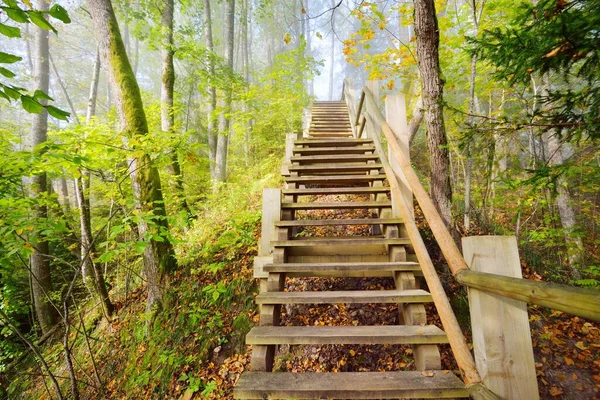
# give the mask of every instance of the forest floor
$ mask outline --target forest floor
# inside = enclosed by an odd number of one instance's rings
[[[259,319],[253,300],[258,291],[256,283],[252,276],[252,263],[260,228],[260,220],[251,215],[249,220],[226,229],[201,246],[205,254],[185,271],[178,272],[172,282],[171,312],[154,323],[151,340],[147,338],[144,328],[145,297],[143,287],[116,302],[118,313],[112,322],[95,322],[90,329],[92,341],[99,343],[95,353],[105,390],[101,397],[109,399],[143,398],[190,399],[233,399],[232,390],[240,376],[250,365],[251,346],[244,345],[245,334]],[[600,398],[600,324],[537,307],[529,307],[530,320],[540,395],[544,399],[587,399]],[[276,360],[276,371],[313,371],[323,372],[412,370],[415,366],[410,347],[397,345],[361,346],[330,346],[281,347]],[[397,323],[398,307],[389,304],[350,305],[294,305],[283,309],[282,324],[289,325],[389,325]],[[359,279],[355,278],[296,278],[287,280],[285,290],[374,290],[391,289],[395,286],[391,278]],[[448,274],[440,273],[442,280],[465,335],[470,343],[468,303],[465,290],[454,282]],[[19,369],[23,376],[29,376],[23,392],[27,398],[49,398],[34,363]],[[416,214],[420,228],[434,262],[440,271],[444,271],[444,260],[417,208]],[[323,235],[368,235],[368,226],[347,228],[315,228],[300,234]],[[66,376],[59,344],[47,351],[51,365],[62,376]],[[87,377],[94,375],[80,338],[73,349]],[[303,217],[338,219],[349,216],[342,210],[308,211]],[[441,346],[442,368],[458,371],[449,346]],[[442,327],[433,305],[427,305],[429,323]],[[87,384],[82,391],[82,399],[100,398]],[[523,266],[524,277],[536,280],[543,278]],[[367,218],[367,211],[358,210],[351,213],[354,218]],[[320,197],[317,201],[346,201],[350,198]],[[68,391],[68,380],[62,380],[64,392]]]

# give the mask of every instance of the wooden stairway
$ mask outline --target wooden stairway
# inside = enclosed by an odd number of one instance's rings
[[[381,163],[371,139],[353,139],[346,103],[342,102],[314,102],[308,139],[296,140],[282,200],[280,221],[275,222],[275,239],[271,243],[273,261],[262,267],[269,277],[261,281],[261,292],[255,300],[260,306],[260,326],[253,328],[245,339],[252,347],[251,372],[242,373],[233,394],[237,399],[386,399],[409,398],[449,398],[468,397],[464,383],[450,371],[442,371],[438,344],[449,343],[446,334],[435,325],[428,325],[424,304],[432,301],[430,294],[418,288],[415,277],[420,275],[420,268],[412,252],[411,241],[404,235],[402,220],[393,216]],[[323,345],[327,344],[357,344],[361,345],[402,344],[412,346],[415,371],[315,373],[272,372],[277,347],[283,345]],[[282,305],[339,304],[369,304],[398,303],[398,325],[346,326],[279,326]],[[300,277],[394,277],[395,290],[309,291],[284,291],[286,278]],[[369,236],[298,236],[297,231],[309,227],[354,226],[364,225],[369,227]],[[370,218],[346,217],[342,219],[307,219],[306,210],[369,210]],[[351,201],[310,201],[314,196],[351,195]]]

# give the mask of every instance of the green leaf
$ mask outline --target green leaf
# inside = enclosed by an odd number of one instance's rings
[[[18,5],[16,0],[1,0],[9,7],[14,8],[18,8]]]
[[[49,105],[45,107],[47,108],[46,109],[51,116],[57,119],[65,121],[68,121],[68,118],[71,114],[58,108],[50,105]]]
[[[49,101],[53,101],[55,100],[41,90],[36,90],[34,93],[33,98],[38,101],[42,99],[49,100]]]
[[[16,27],[13,27],[0,23],[0,34],[12,38],[20,38],[21,36],[20,29]]]
[[[67,11],[61,6],[57,4],[56,4],[49,10],[49,14],[53,17],[61,21],[66,24],[70,23],[71,21],[70,17],[68,15]]]
[[[56,29],[45,19],[43,14],[41,12],[37,11],[32,11],[28,14],[32,22],[37,26],[45,30],[50,30],[54,32],[55,33],[57,33]]]
[[[16,56],[12,54],[1,52],[0,53],[0,63],[9,64],[11,64],[22,60],[22,57]]]
[[[29,18],[26,12],[17,7],[13,8],[6,7],[2,7],[3,10],[7,13],[8,17],[17,22],[22,23],[27,23],[29,22]]]
[[[15,100],[17,100],[21,97],[21,93],[17,90],[15,90],[15,88],[7,86],[4,86],[4,90],[7,95],[11,98]]]
[[[27,112],[32,113],[38,114],[42,112],[44,108],[40,103],[30,96],[26,95],[21,95],[21,102],[23,107]]]
[[[4,98],[5,99],[10,102],[11,100],[12,99],[1,90],[0,91],[0,97]]]
[[[8,78],[11,78],[15,76],[15,73],[3,67],[0,67],[0,74]]]

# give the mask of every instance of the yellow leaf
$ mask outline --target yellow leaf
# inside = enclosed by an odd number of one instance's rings
[[[16,232],[19,236],[20,235],[23,233],[23,229],[22,228],[18,228],[17,230],[16,228]]]
[[[283,38],[284,41],[287,46],[291,41],[292,39],[290,34],[289,33],[285,33],[284,37]]]
[[[351,349],[349,352],[352,357],[353,357],[357,354],[356,353],[355,351]]]
[[[581,350],[586,350],[590,347],[583,345],[585,344],[581,341],[580,341],[576,343],[575,346],[576,347]]]

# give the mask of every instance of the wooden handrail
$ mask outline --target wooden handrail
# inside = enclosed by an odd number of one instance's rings
[[[366,118],[375,131],[366,131],[373,141],[388,179],[392,193],[392,198],[404,221],[405,228],[412,244],[442,323],[458,365],[467,387],[476,387],[479,392],[484,392],[489,396],[490,394],[483,390],[481,380],[465,338],[459,325],[425,245],[407,205],[403,199],[398,180],[390,165],[380,139],[379,132],[387,130],[391,131],[376,104],[370,91],[366,88],[362,91],[366,98],[367,106]]]
[[[600,322],[600,291],[575,287],[566,285],[552,284],[553,292],[556,297],[550,298],[544,295],[548,289],[548,284],[543,282],[526,280],[519,285],[514,282],[501,293],[499,293],[493,289],[500,276],[489,274],[489,276],[477,279],[478,289],[500,294],[507,297],[519,300],[526,298],[528,303],[544,306]],[[462,255],[429,196],[409,162],[404,156],[394,133],[380,114],[378,117],[382,123],[381,128],[392,150],[392,155],[398,163],[419,205],[446,260],[453,275],[458,282],[473,288],[475,277],[478,273],[469,269]],[[574,298],[575,294],[580,299],[587,299],[577,306],[574,302],[564,303],[561,298]],[[469,276],[462,277],[465,271],[469,271]],[[508,278],[504,279],[519,280],[518,278]],[[372,96],[367,88],[363,89]]]
[[[357,137],[358,133],[356,124],[354,123],[355,107],[355,100],[353,95],[350,91],[350,86],[347,79],[344,79],[343,85],[342,96],[342,100],[345,101],[348,108],[351,125],[351,128],[353,133],[353,137]]]
[[[363,105],[365,98],[365,94],[364,89],[361,93],[361,96],[359,101],[358,108],[356,115],[355,125],[358,125],[359,123],[359,118],[362,112]]]
[[[511,277],[470,270],[464,270],[456,275],[456,280],[466,286],[495,294],[561,311],[600,322],[600,291],[571,286]]]

